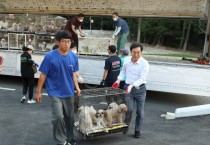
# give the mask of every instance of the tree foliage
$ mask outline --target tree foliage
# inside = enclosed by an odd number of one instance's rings
[[[184,19],[176,19],[146,18],[142,18],[141,25],[141,42],[156,45],[160,45],[172,47],[179,48],[181,40],[185,41],[186,34],[189,21],[193,22],[192,23],[191,27],[189,40],[188,45],[188,49],[192,48],[193,49],[200,50],[203,48],[205,35],[204,30],[205,32],[207,21],[194,20]],[[95,22],[91,25],[92,29],[101,30],[114,30],[114,26],[113,21],[111,17],[91,17],[94,21]],[[130,29],[130,33],[129,38],[131,41],[135,41],[137,39],[138,23],[138,18],[122,18],[126,20],[128,24]],[[84,22],[85,22],[83,26],[85,29],[90,29],[90,17],[86,17]],[[184,30],[184,36],[182,39],[184,23],[186,23],[186,26]]]

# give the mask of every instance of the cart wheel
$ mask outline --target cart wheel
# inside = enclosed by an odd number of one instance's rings
[[[123,132],[123,134],[127,134],[128,130],[129,129],[124,129]]]

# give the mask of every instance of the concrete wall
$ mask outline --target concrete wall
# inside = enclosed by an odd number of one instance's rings
[[[56,0],[18,0],[18,2],[14,2],[14,0],[0,0],[0,12],[14,12],[12,13],[19,12],[38,12],[45,13],[76,14],[82,12],[88,15],[111,15],[114,11],[118,11],[121,15],[126,16],[157,17],[204,17],[205,13],[206,6],[207,0],[113,0]]]

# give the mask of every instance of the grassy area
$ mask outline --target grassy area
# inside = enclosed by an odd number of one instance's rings
[[[148,55],[161,56],[174,57],[180,57],[183,58],[181,57],[190,58],[198,58],[199,56],[187,54],[145,54],[143,55]]]

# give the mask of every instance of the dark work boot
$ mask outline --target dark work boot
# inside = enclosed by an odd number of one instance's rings
[[[140,138],[141,135],[139,131],[135,131],[134,138]]]

